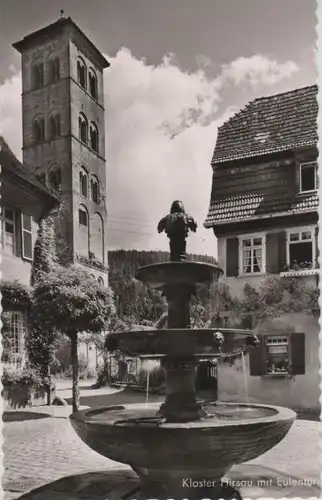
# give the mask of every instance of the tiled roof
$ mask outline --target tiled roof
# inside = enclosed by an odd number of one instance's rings
[[[208,228],[212,227],[214,224],[234,222],[240,220],[247,220],[253,217],[268,214],[274,214],[283,212],[288,213],[300,213],[303,211],[318,209],[318,197],[317,193],[304,194],[286,198],[277,198],[270,197],[268,201],[264,195],[259,193],[228,197],[224,199],[219,199],[212,202],[204,226]]]
[[[35,189],[40,193],[59,202],[59,198],[52,192],[34,176],[30,169],[24,166],[16,157],[2,136],[0,136],[0,157],[1,173],[5,175],[15,176],[27,182],[31,187]]]
[[[267,97],[259,98],[249,103],[245,108],[238,112],[220,127],[219,126],[217,141],[212,160],[213,164],[259,156],[317,144],[317,114],[318,110],[317,95],[317,85],[313,85]]]

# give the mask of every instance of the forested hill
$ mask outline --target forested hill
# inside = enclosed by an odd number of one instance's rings
[[[159,262],[169,261],[169,252],[163,251],[148,251],[126,250],[116,250],[108,252],[109,273],[116,273],[125,276],[134,276],[135,272],[139,267]],[[215,264],[217,263],[216,259],[206,255],[188,254],[188,260],[190,260]]]

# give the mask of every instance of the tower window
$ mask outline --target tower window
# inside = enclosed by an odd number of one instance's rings
[[[34,142],[38,143],[44,141],[45,139],[45,133],[44,120],[42,119],[35,119],[33,123],[33,136]]]
[[[98,204],[99,202],[99,183],[97,178],[93,176],[91,179],[91,194],[92,200],[93,202]]]
[[[32,66],[32,87],[33,89],[37,89],[43,86],[44,84],[44,65],[43,63],[39,63]]]
[[[58,57],[55,58],[49,62],[49,79],[50,83],[54,83],[57,82],[60,78],[60,62]]]
[[[90,69],[89,72],[89,87],[90,95],[95,99],[97,99],[98,95],[97,82],[97,78],[95,73],[93,69]]]
[[[85,208],[80,208],[79,211],[79,224],[84,226],[88,226],[88,219],[87,212]]]
[[[91,122],[90,127],[90,147],[96,152],[98,152],[98,130],[96,126],[93,122]]]
[[[54,116],[52,116],[50,117],[49,122],[49,134],[50,140],[54,140],[55,138],[59,137],[61,133],[60,128],[60,115],[58,114]]]
[[[88,123],[86,118],[85,115],[81,114],[79,116],[78,126],[79,124],[79,138],[82,142],[86,144],[88,139]]]
[[[80,58],[77,61],[77,81],[82,88],[86,89],[86,66],[84,61]]]
[[[53,190],[57,191],[61,191],[61,186],[62,182],[61,175],[61,169],[58,167],[54,167],[56,168],[52,168],[49,173],[49,185]]]
[[[80,190],[81,195],[87,198],[88,196],[88,176],[86,172],[87,171],[81,170],[79,174],[79,178]]]

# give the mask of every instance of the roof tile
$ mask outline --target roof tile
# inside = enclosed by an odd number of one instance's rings
[[[313,85],[267,97],[255,99],[238,112],[219,128],[217,141],[211,164],[215,164],[267,154],[289,150],[298,147],[303,147],[317,144],[317,114],[318,110],[317,95],[317,85]]]

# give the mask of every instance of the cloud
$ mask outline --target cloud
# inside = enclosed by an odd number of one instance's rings
[[[292,61],[288,61],[284,63],[279,63],[275,60],[272,60],[265,56],[261,55],[255,55],[251,57],[240,57],[228,64],[222,66],[222,70],[221,77],[224,81],[231,82],[236,85],[248,83],[252,87],[256,86],[260,84],[273,85],[278,83],[283,79],[292,77],[300,69],[297,64]]]
[[[160,218],[167,213],[174,199],[182,199],[187,209],[196,219],[199,225],[198,234],[190,236],[188,251],[216,255],[216,241],[212,232],[202,227],[209,204],[212,176],[210,162],[216,139],[218,126],[236,112],[236,108],[230,107],[226,95],[229,90],[241,86],[249,91],[247,98],[251,99],[253,86],[272,85],[291,77],[298,68],[293,62],[279,63],[264,56],[241,57],[222,67],[216,78],[207,78],[205,64],[196,72],[186,72],[178,66],[173,56],[166,56],[158,66],[148,65],[144,59],[137,60],[127,48],[122,48],[111,61],[111,66],[105,74],[106,136],[107,174],[108,248],[167,249],[167,237],[156,234],[156,226]],[[8,79],[0,89],[0,101],[1,111],[0,130],[15,153],[20,157],[21,139],[21,79],[20,74]],[[238,106],[246,103],[241,101]]]

